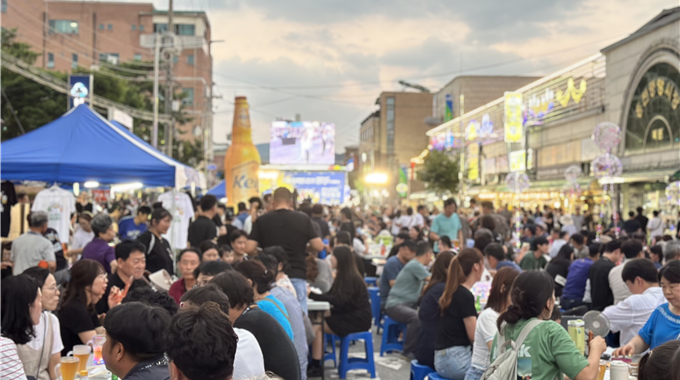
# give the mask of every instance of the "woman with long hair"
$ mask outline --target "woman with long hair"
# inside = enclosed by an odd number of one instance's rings
[[[555,297],[561,297],[568,274],[570,266],[574,258],[574,248],[568,244],[564,244],[560,249],[554,259],[552,259],[546,268],[546,272],[552,277],[555,283]]]
[[[420,301],[420,308],[418,314],[421,328],[415,352],[416,358],[420,364],[434,367],[434,347],[436,338],[438,334],[440,314],[439,309],[439,301],[444,290],[448,275],[448,268],[455,255],[449,251],[443,251],[438,254],[432,268],[431,279],[423,289],[422,295]]]
[[[102,265],[98,262],[86,259],[82,259],[71,267],[71,279],[67,286],[61,308],[58,313],[61,335],[64,346],[62,357],[71,351],[74,345],[86,344],[98,333],[104,332],[99,318],[94,307],[105,293],[108,285],[107,275]],[[108,299],[109,309],[115,306],[121,302],[121,290],[115,287],[110,290]]]
[[[517,366],[519,378],[548,379],[561,378],[565,375],[574,380],[595,380],[599,370],[600,355],[606,350],[606,344],[603,338],[598,336],[591,340],[589,354],[587,359],[581,354],[565,329],[559,324],[550,321],[555,306],[554,283],[549,274],[543,271],[525,271],[515,279],[511,293],[512,305],[500,315],[497,321],[498,331],[491,350],[491,364],[498,355],[499,337],[503,335],[506,339],[516,341],[524,328],[530,323],[543,321],[530,330],[519,352]]]
[[[37,359],[19,353],[18,357],[22,360],[18,364],[14,355],[7,357],[6,351],[14,351],[14,345],[25,345],[36,337],[34,326],[39,324],[42,313],[42,296],[40,288],[36,281],[27,276],[20,275],[3,279],[1,285],[1,325],[1,330],[3,353],[2,368],[3,379],[7,377],[4,368],[11,365],[18,372],[26,372],[28,376],[35,376],[40,373],[40,367],[42,367],[38,361],[49,361],[48,357]],[[32,366],[26,368],[20,363],[26,363]],[[49,374],[46,378],[43,374],[42,379],[49,379]]]
[[[342,337],[352,333],[368,331],[371,326],[372,317],[367,289],[363,279],[357,269],[352,251],[347,246],[339,246],[332,251],[336,269],[336,275],[332,286],[328,294],[320,294],[311,293],[307,296],[312,300],[329,302],[332,307],[330,314],[326,316],[323,323],[325,332],[337,335]],[[309,366],[308,376],[319,376],[323,368],[322,364],[323,356],[323,338],[320,325],[314,325],[316,336],[312,347],[312,361]]]
[[[151,215],[151,219],[147,230],[138,237],[137,241],[143,244],[147,249],[145,253],[146,257],[146,270],[152,273],[165,269],[170,275],[174,275],[174,254],[170,244],[162,235],[167,233],[170,227],[172,221],[172,217],[169,211],[161,207],[154,209]]]
[[[474,284],[480,280],[484,269],[483,256],[479,250],[472,248],[465,248],[452,260],[449,269],[446,283],[439,301],[439,311],[440,315],[438,333],[435,343],[434,367],[439,375],[448,379],[463,380],[470,366],[472,353],[472,342],[474,341],[477,312],[475,305],[475,298],[470,290]]]
[[[416,242],[422,241],[424,240],[424,236],[423,232],[420,227],[420,226],[415,225],[410,227],[409,231],[409,235],[410,239]]]
[[[485,309],[478,317],[476,325],[471,366],[466,375],[464,380],[480,380],[490,363],[490,350],[495,336],[498,331],[496,324],[499,314],[505,311],[512,302],[510,296],[513,283],[515,279],[519,276],[520,272],[510,267],[504,267],[497,272],[493,279],[489,296]]]
[[[25,345],[18,345],[17,349],[26,371],[31,375],[38,373],[37,380],[56,380],[55,366],[59,363],[63,346],[60,333],[59,319],[52,313],[58,306],[60,293],[55,278],[48,269],[37,267],[31,267],[21,274],[33,279],[41,289],[42,312],[39,323],[34,328],[35,337]]]

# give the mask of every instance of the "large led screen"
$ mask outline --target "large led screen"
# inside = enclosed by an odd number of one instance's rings
[[[335,124],[322,122],[303,122],[273,121],[271,128],[270,153],[269,163],[276,165],[288,165],[292,164],[307,165],[315,165],[322,164],[333,165],[335,161]]]

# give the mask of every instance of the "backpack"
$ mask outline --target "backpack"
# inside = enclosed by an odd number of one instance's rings
[[[487,369],[481,379],[484,380],[517,380],[517,368],[518,352],[527,336],[533,329],[544,321],[535,319],[526,324],[521,331],[516,341],[506,339],[505,332],[508,329],[506,324],[503,335],[499,332],[497,336],[497,349],[499,354]]]

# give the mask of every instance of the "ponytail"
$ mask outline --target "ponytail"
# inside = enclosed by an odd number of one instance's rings
[[[459,286],[467,280],[475,264],[483,262],[483,256],[479,250],[472,248],[465,248],[452,260],[448,270],[448,276],[443,294],[442,295],[439,300],[439,305],[441,314],[443,317],[445,311],[451,304],[453,295],[457,290]]]
[[[554,292],[554,283],[551,277],[547,272],[541,271],[525,271],[518,276],[515,280],[512,288],[511,295],[512,305],[498,317],[497,326],[500,332],[503,322],[510,324],[515,324],[522,319],[526,320],[540,316],[543,312],[549,299],[553,298]]]

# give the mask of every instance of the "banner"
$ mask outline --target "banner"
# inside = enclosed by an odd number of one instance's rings
[[[399,174],[399,182],[396,187],[396,190],[399,196],[404,197],[406,197],[408,193],[408,169],[407,165],[400,165]]]
[[[509,169],[510,172],[522,172],[526,171],[526,155],[524,150],[516,151],[508,153]]]
[[[522,94],[518,92],[505,92],[504,109],[505,142],[510,143],[521,142],[523,138],[523,127],[522,104]]]
[[[478,143],[473,143],[468,146],[468,155],[467,159],[468,165],[468,170],[467,174],[469,180],[477,180],[479,177],[479,159],[480,147]]]
[[[270,178],[260,178],[260,193],[268,193],[279,187],[285,187],[292,191],[297,189],[299,202],[309,198],[314,203],[319,203],[329,205],[339,205],[345,202],[345,180],[346,172],[342,171],[282,171],[268,177]]]
[[[79,105],[87,103],[90,107],[92,103],[93,79],[93,75],[89,74],[90,75],[69,75],[68,81],[69,85],[69,93],[67,97],[67,109],[70,109]]]
[[[453,106],[452,95],[450,94],[446,94],[445,99],[445,117],[444,121],[446,122],[452,120],[453,118]]]

